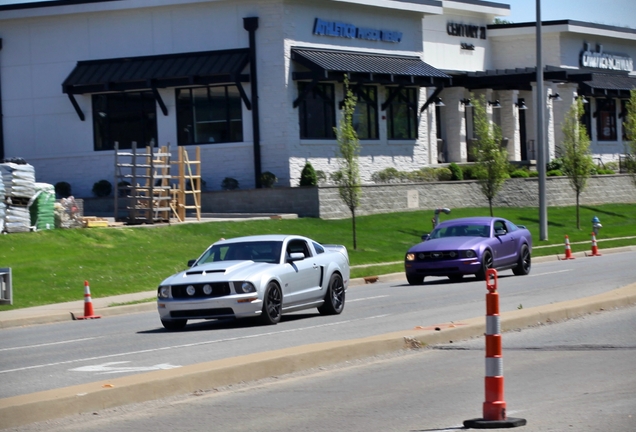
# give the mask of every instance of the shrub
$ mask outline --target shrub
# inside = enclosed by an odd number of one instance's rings
[[[92,193],[97,197],[107,197],[111,194],[112,190],[112,184],[107,180],[102,179],[95,183],[92,188]]]
[[[259,178],[259,182],[262,187],[268,188],[272,188],[274,185],[278,180],[274,173],[267,171],[261,174]]]
[[[449,167],[448,167],[451,172],[451,180],[463,180],[463,172],[461,167],[455,163],[453,162],[454,163],[450,163]]]
[[[475,170],[475,165],[467,165],[462,167],[462,168],[464,179],[469,180],[474,180],[476,179]]]
[[[546,176],[563,176],[563,174],[561,170],[557,169],[555,169],[547,171]]]
[[[555,158],[546,164],[546,171],[562,170],[563,166],[563,160],[560,158]]]
[[[537,171],[529,171],[528,173],[529,177],[537,177],[539,176],[539,172]]]
[[[317,170],[315,171],[316,173],[317,183],[319,184],[323,184],[327,182],[327,176],[325,172],[321,170]]]
[[[430,182],[437,181],[438,177],[436,172],[436,168],[425,167],[413,172],[409,176],[409,180],[423,182]]]
[[[239,188],[239,183],[236,179],[229,177],[225,177],[222,182],[220,187],[224,190],[234,190]]]
[[[619,163],[614,161],[610,162],[605,163],[605,169],[610,170],[614,173],[618,172],[619,170]]]
[[[54,186],[55,191],[57,199],[62,198],[67,198],[72,195],[72,191],[71,186],[68,182],[62,181],[61,182],[57,182]]]
[[[379,183],[389,183],[400,179],[401,176],[399,171],[393,167],[389,167],[380,171],[373,173],[371,178],[374,182]]]
[[[131,184],[127,181],[121,181],[117,183],[118,191],[118,197],[125,197],[131,194],[131,187],[130,189]]]
[[[520,169],[518,169],[511,172],[510,175],[511,178],[528,178],[530,175],[528,171],[526,170]]]
[[[611,175],[616,173],[611,169],[607,168],[600,168],[598,169],[597,170],[597,174],[600,175]]]
[[[437,176],[437,180],[442,181],[448,181],[452,180],[453,176],[453,174],[450,168],[442,167],[435,169],[435,172]]]
[[[300,186],[316,186],[318,182],[316,173],[311,163],[307,162],[304,167],[301,173],[300,182]]]

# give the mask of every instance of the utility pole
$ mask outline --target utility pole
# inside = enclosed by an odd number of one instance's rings
[[[541,0],[536,0],[536,71],[537,91],[536,106],[537,143],[538,149],[537,161],[539,177],[539,212],[540,234],[540,240],[548,240],[547,212],[546,197],[546,165],[545,132],[544,128],[545,112],[545,104],[543,75],[542,42]]]

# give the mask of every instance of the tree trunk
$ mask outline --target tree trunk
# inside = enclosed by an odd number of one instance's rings
[[[489,202],[490,216],[493,217],[493,211],[492,202],[492,198],[488,198]]]
[[[578,190],[576,193],[576,213],[577,225],[577,229],[581,230],[580,225],[580,221],[579,202],[580,193]]]
[[[355,212],[355,208],[353,208],[352,210],[351,208],[352,217],[352,221],[353,241],[353,249],[356,250],[357,250],[356,231],[356,223]]]

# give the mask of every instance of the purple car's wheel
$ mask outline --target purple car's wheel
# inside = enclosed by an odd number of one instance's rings
[[[419,275],[415,274],[407,274],[406,276],[407,280],[410,285],[419,285],[423,284],[424,280],[424,276]]]
[[[326,295],[325,293],[324,304],[317,308],[321,315],[333,315],[340,314],[344,308],[345,300],[345,291],[342,277],[336,273],[331,276]]]
[[[513,270],[513,274],[522,276],[529,274],[531,267],[531,255],[528,246],[524,244],[521,250],[517,266]]]
[[[263,324],[270,325],[276,324],[281,320],[282,304],[282,293],[280,287],[274,282],[270,282],[268,285],[264,296],[262,312],[260,317]]]
[[[486,271],[491,268],[492,268],[493,264],[493,260],[492,255],[489,251],[485,251],[482,256],[482,263],[480,271],[476,274],[476,277],[480,280],[485,280],[486,278]]]

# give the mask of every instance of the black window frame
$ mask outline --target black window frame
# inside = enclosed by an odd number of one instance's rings
[[[610,142],[617,141],[618,137],[617,132],[617,123],[616,100],[612,98],[610,99],[596,98],[596,104],[597,104],[595,113],[597,130],[596,131],[596,137],[598,142]],[[605,127],[610,128],[610,134],[607,138],[601,133]],[[607,125],[602,123],[607,122]]]
[[[93,129],[94,151],[111,151],[115,149],[115,141],[120,149],[132,149],[132,142],[136,143],[137,148],[153,145],[158,146],[157,114],[155,97],[151,90],[105,93],[99,93],[91,95],[91,100],[93,112]]]
[[[232,84],[221,84],[219,85],[181,87],[175,89],[175,100],[177,116],[177,142],[179,146],[214,144],[235,143],[244,141],[242,101],[238,87]],[[196,93],[205,91],[206,95],[201,117],[197,118],[198,111],[197,107],[201,106],[201,99],[197,99]],[[219,96],[217,91],[222,88],[223,102],[221,106],[217,103]],[[220,128],[202,129],[204,124],[225,126]],[[220,112],[224,116],[212,117]],[[203,118],[207,112],[208,119]],[[181,97],[184,93],[187,97]]]
[[[419,88],[409,87],[398,89],[398,93],[386,108],[387,118],[387,136],[389,140],[414,140],[418,139],[418,112],[417,108]],[[397,136],[396,129],[396,123],[395,118],[400,112],[400,108],[404,112],[409,113],[406,117],[406,136]]]
[[[378,98],[378,90],[376,86],[367,85],[363,85],[355,88],[356,105],[353,117],[353,126],[359,140],[379,140]],[[360,128],[361,123],[356,122],[359,118],[364,118],[364,122],[367,125],[366,132]],[[346,91],[343,85],[343,92]],[[364,112],[360,111],[364,108]]]
[[[335,86],[333,83],[319,83],[314,85],[298,105],[299,121],[300,139],[336,139],[336,135],[334,129],[336,127]],[[322,118],[322,124],[320,128],[315,122],[310,121],[311,117],[309,110],[314,106],[321,108],[318,118]],[[303,94],[306,86],[312,85],[312,83],[299,81],[298,84],[298,90],[299,94]]]

